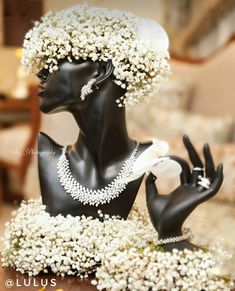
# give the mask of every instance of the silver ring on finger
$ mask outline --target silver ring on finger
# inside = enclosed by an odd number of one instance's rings
[[[209,179],[201,176],[201,174],[198,178],[199,182],[198,180],[198,185],[199,185],[205,188],[205,189],[209,189],[211,185],[211,183]]]
[[[203,171],[204,173],[205,169],[205,168],[198,167],[194,167],[193,170],[194,171]]]

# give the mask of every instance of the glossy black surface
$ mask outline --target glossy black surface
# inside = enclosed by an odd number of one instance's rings
[[[188,153],[192,166],[185,160],[176,156],[171,156],[171,158],[177,161],[182,166],[181,180],[181,184],[168,195],[161,195],[158,191],[156,184],[156,177],[151,174],[146,178],[146,200],[150,218],[161,239],[172,237],[176,237],[182,235],[182,228],[185,221],[197,206],[214,196],[219,190],[223,181],[223,167],[221,163],[215,170],[213,159],[210,150],[209,145],[205,143],[204,150],[204,156],[205,162],[204,164],[187,136],[183,136],[183,141]],[[198,184],[198,176],[203,175],[203,171],[196,171],[190,170],[194,167],[205,168],[205,176],[209,178],[211,186],[208,190]],[[172,250],[172,248],[185,249],[183,248],[193,249],[197,247],[186,240],[178,243],[172,243],[163,247],[167,250]]]
[[[59,70],[51,74],[44,68],[38,75],[41,81],[40,88],[41,103],[40,108],[43,113],[52,113],[67,111],[72,114],[80,130],[78,136],[77,142],[69,148],[67,156],[70,163],[70,168],[73,175],[82,185],[92,189],[103,188],[117,176],[123,164],[135,147],[135,142],[128,135],[126,126],[125,109],[117,107],[116,100],[126,92],[113,82],[113,67],[111,62],[106,63],[86,61],[81,63],[74,63],[64,62],[59,66]],[[179,157],[171,156],[181,164],[183,170],[181,176],[181,185],[167,196],[159,194],[155,182],[156,178],[151,174],[146,179],[147,206],[152,223],[158,232],[160,238],[172,237],[181,235],[183,223],[194,209],[201,203],[207,200],[217,193],[223,181],[223,175],[222,164],[215,170],[209,146],[205,145],[204,149],[206,176],[210,178],[212,185],[208,191],[197,184],[199,172],[191,171],[188,163]],[[128,184],[126,190],[122,192],[120,196],[109,203],[98,207],[81,204],[78,200],[73,200],[60,184],[57,172],[57,164],[63,148],[45,134],[39,133],[39,152],[49,152],[54,153],[49,155],[39,154],[39,174],[42,198],[48,212],[52,215],[65,215],[70,214],[74,216],[79,215],[98,217],[97,212],[100,208],[105,214],[116,215],[126,218],[131,210],[142,181],[142,177]],[[194,167],[205,167],[187,136],[183,140],[192,163]],[[93,93],[86,97],[85,102],[80,99],[81,89],[92,77],[97,80],[93,88]],[[188,248],[192,249],[197,247],[187,241],[163,246],[167,250]],[[137,156],[145,150],[152,142],[140,145]]]

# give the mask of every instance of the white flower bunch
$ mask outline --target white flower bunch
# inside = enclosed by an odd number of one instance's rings
[[[111,217],[104,215],[99,211],[99,215],[101,220],[90,217],[73,217],[69,215],[66,217],[59,215],[55,217],[50,216],[45,210],[45,206],[38,200],[31,200],[27,203],[24,202],[14,215],[11,221],[6,224],[5,232],[2,239],[3,243],[2,262],[3,266],[12,267],[22,273],[26,273],[31,276],[35,276],[41,272],[47,273],[49,269],[56,274],[63,276],[66,274],[79,276],[83,278],[94,272],[102,260],[102,255],[107,246],[116,248],[116,245],[134,245],[146,240],[157,240],[157,235],[153,228],[139,215],[137,211],[132,211],[132,218],[125,221],[117,217]]]
[[[26,35],[23,46],[23,57],[22,62],[28,67],[31,72],[36,73],[44,68],[48,69],[51,73],[58,70],[60,62],[64,60],[71,62],[78,60],[106,61],[111,60],[114,66],[114,82],[127,91],[121,99],[117,101],[119,107],[126,105],[134,105],[147,98],[158,89],[160,83],[168,74],[170,70],[169,68],[168,39],[164,30],[156,22],[146,19],[141,19],[128,12],[116,10],[109,10],[102,8],[89,7],[85,5],[79,5],[74,7],[54,13],[50,12],[43,17],[40,22],[36,22],[34,28],[29,31]]]
[[[34,276],[42,272],[46,273],[50,270],[59,276],[74,275],[84,278],[88,277],[90,273],[95,273],[96,279],[91,282],[97,286],[98,290],[118,291],[125,290],[137,291],[160,290],[183,290],[192,291],[205,290],[226,291],[233,287],[229,279],[219,277],[218,269],[214,271],[218,260],[221,262],[222,258],[214,259],[213,252],[205,252],[201,250],[192,252],[187,250],[183,251],[164,252],[162,247],[156,245],[157,235],[146,215],[134,208],[126,221],[117,217],[111,217],[99,211],[99,220],[91,217],[73,217],[69,215],[65,217],[59,215],[55,217],[50,216],[46,211],[40,200],[31,200],[26,203],[22,203],[21,207],[15,212],[13,218],[6,225],[3,241],[2,262],[3,267],[11,267],[22,273],[26,273],[30,276]]]
[[[232,290],[233,284],[230,280],[214,275],[213,270],[215,266],[215,262],[211,253],[200,250],[196,251],[190,251],[186,249],[181,251],[174,249],[172,253],[160,251],[152,247],[140,248],[132,247],[129,249],[123,249],[112,251],[107,249],[101,265],[97,268],[96,275],[96,279],[92,280],[92,284],[96,286],[98,290],[117,291],[131,290],[132,291],[155,291],[159,290],[174,291],[198,291],[202,290],[225,291]]]

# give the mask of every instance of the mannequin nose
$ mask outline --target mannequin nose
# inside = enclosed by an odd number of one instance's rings
[[[50,75],[49,71],[45,69],[42,69],[37,75],[38,79],[39,78],[41,82],[41,84],[45,83],[49,79]]]

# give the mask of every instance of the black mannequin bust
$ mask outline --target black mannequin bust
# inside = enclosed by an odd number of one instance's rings
[[[104,187],[117,176],[124,162],[130,155],[136,144],[128,135],[126,126],[125,109],[117,107],[116,100],[126,92],[113,82],[113,66],[111,62],[93,62],[88,60],[83,62],[64,62],[60,64],[59,70],[51,74],[45,69],[41,70],[38,75],[41,81],[39,94],[41,98],[40,110],[45,113],[52,113],[67,111],[72,114],[80,130],[76,143],[68,149],[67,154],[72,174],[82,185],[91,189],[95,189]],[[204,165],[188,137],[186,135],[183,140],[194,168],[201,168],[201,170],[191,171],[188,162],[175,156],[170,157],[180,163],[182,168],[181,179],[181,185],[167,196],[158,194],[155,182],[156,178],[150,173],[146,180],[147,207],[152,222],[159,234],[159,238],[163,239],[182,235],[182,227],[184,222],[193,210],[201,203],[207,200],[218,192],[223,180],[223,170],[221,165],[215,170],[208,144],[204,146],[205,166],[205,172],[211,183],[210,190],[198,185],[198,176],[203,174]],[[129,183],[126,188],[120,195],[109,203],[97,207],[83,204],[69,196],[60,184],[57,172],[57,164],[63,148],[45,134],[39,133],[39,152],[54,152],[52,156],[39,155],[39,176],[43,203],[50,214],[54,216],[60,214],[65,216],[69,214],[75,216],[80,215],[98,217],[98,208],[108,215],[117,215],[126,219],[132,207],[143,179],[143,176]],[[81,89],[90,79],[95,79],[94,90],[83,102],[81,99]],[[185,240],[180,242],[164,245],[165,250],[171,250],[175,248],[182,249],[186,248],[193,249],[197,247]],[[136,157],[152,144],[148,142],[140,145]]]
[[[125,109],[117,106],[116,99],[123,95],[124,91],[112,81],[112,73],[113,67],[110,62],[104,63],[87,61],[82,63],[73,63],[65,62],[61,64],[59,70],[53,74],[49,74],[47,70],[43,70],[37,75],[41,80],[40,90],[41,101],[40,110],[45,113],[51,113],[60,112],[65,110],[71,112],[80,129],[78,138],[76,144],[70,147],[67,154],[74,177],[83,185],[92,189],[102,188],[115,178],[120,170],[125,160],[129,157],[135,146],[135,141],[131,140],[127,134],[125,114]],[[61,155],[62,147],[54,142],[51,138],[41,132],[39,135],[39,151],[44,152],[51,151],[55,154],[49,156],[39,155],[39,173],[42,198],[48,212],[52,215],[56,215],[60,214],[65,215],[70,214],[74,216],[79,215],[98,217],[97,209],[101,209],[105,213],[112,215],[120,215],[123,219],[127,217],[132,207],[142,181],[143,177],[128,184],[127,188],[121,193],[119,197],[113,200],[108,204],[101,205],[98,207],[82,204],[68,195],[60,184],[57,172],[57,167],[58,159]],[[85,101],[80,100],[81,89],[91,78],[95,78],[96,82],[94,92],[88,96]],[[151,144],[147,143],[145,144],[140,144],[137,156]]]

